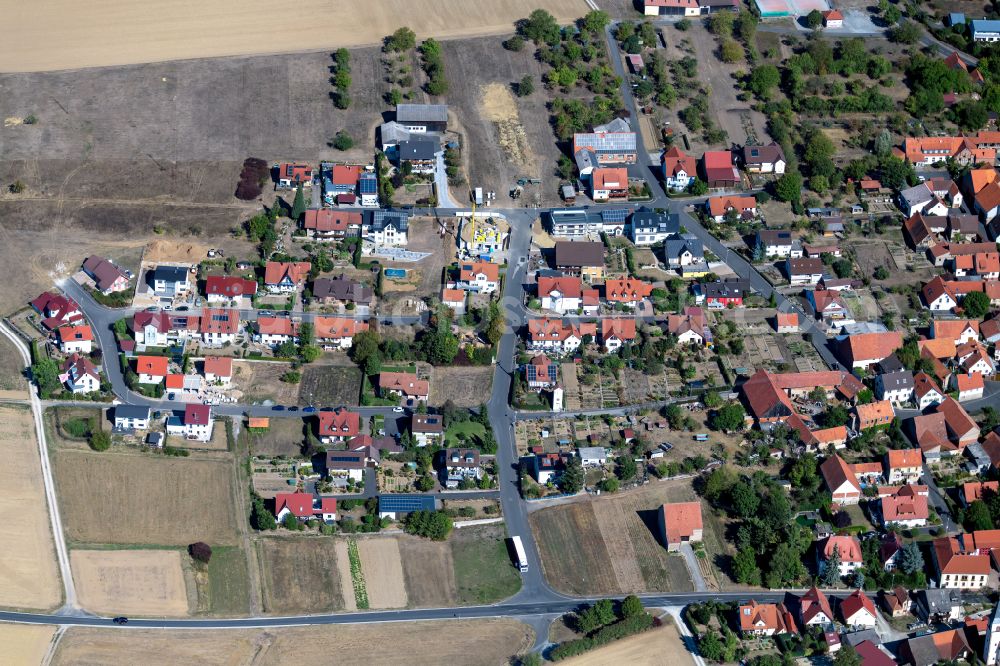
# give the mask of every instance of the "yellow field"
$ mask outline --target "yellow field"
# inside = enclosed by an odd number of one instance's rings
[[[151,3],[126,0],[102,0],[98,2],[52,0],[42,3],[7,3],[4,23],[10,28],[0,44],[0,71],[47,71],[207,57],[312,51],[377,43],[401,26],[409,26],[419,37],[454,37],[511,32],[514,22],[540,7],[548,9],[557,19],[567,22],[586,13],[587,7],[583,0],[465,0],[459,4],[449,0],[372,0],[363,5],[313,0],[286,6],[260,0],[167,0]]]
[[[70,555],[73,575],[81,605],[86,610],[97,613],[154,616],[185,616],[189,610],[180,552],[167,550],[95,550],[91,551],[73,550]]]
[[[337,665],[407,664],[413,666],[454,663],[472,666],[508,663],[509,657],[525,652],[534,642],[534,633],[530,627],[514,620],[492,619],[433,622],[414,622],[342,627],[330,625],[260,630],[210,630],[172,631],[69,628],[62,638],[52,661],[54,665],[95,665],[126,663],[154,666],[195,663],[207,665],[254,664],[258,666],[281,665],[291,663],[330,663],[334,654]]]
[[[3,663],[15,666],[34,666],[43,663],[56,630],[55,626],[0,624],[0,643],[3,647]]]
[[[678,666],[688,666],[694,663],[692,657],[683,644],[676,628],[672,623],[665,626],[620,640],[582,655],[568,659],[564,663],[568,666],[603,666],[607,664],[628,664],[632,666],[656,666],[667,663]]]
[[[0,496],[0,511],[5,517],[0,539],[0,606],[36,609],[50,609],[59,605],[62,597],[61,581],[56,559],[43,485],[34,424],[30,411],[26,408],[0,407],[0,448],[4,453],[4,463],[0,469],[0,486],[4,491]]]
[[[371,538],[358,540],[358,547],[370,605],[372,609],[404,607],[408,604],[398,541],[395,539]]]
[[[195,541],[234,546],[238,538],[236,524],[238,510],[234,505],[232,489],[232,464],[224,460],[189,459],[63,450],[56,453],[54,469],[67,538],[76,543],[119,544],[130,543],[186,546]]]

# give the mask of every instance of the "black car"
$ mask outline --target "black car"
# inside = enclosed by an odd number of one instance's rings
[[[119,616],[112,619],[115,624],[123,625],[128,623],[128,618],[123,616]]]
[[[299,409],[299,407],[295,406],[291,406],[287,408],[287,410],[293,412],[297,412]]]
[[[287,408],[281,405],[276,405],[272,407],[272,411],[283,411]]]

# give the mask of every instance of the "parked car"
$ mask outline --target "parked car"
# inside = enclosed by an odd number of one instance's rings
[[[404,412],[404,408],[400,406],[399,407],[395,407],[392,411],[395,413],[402,413]]]
[[[128,618],[123,616],[119,616],[112,619],[115,624],[123,625],[128,623]]]
[[[287,410],[293,412],[297,412],[299,409],[299,407],[295,406],[291,406],[287,408]]]
[[[281,405],[276,405],[272,407],[272,411],[283,411],[287,408]]]
[[[316,407],[312,406],[307,406],[301,410],[305,413],[314,413],[317,411]]]

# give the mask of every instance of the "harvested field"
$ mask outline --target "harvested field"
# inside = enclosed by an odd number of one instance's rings
[[[683,560],[679,557],[669,555],[656,536],[656,509],[665,502],[690,497],[690,486],[685,484],[655,483],[637,490],[598,499],[585,498],[563,505],[539,510],[529,516],[539,545],[545,575],[556,589],[573,594],[620,594],[660,591],[690,591],[692,587]]]
[[[334,543],[333,553],[336,564],[336,569],[339,575],[340,590],[341,596],[344,602],[344,609],[348,611],[357,611],[357,605],[350,568],[350,560],[348,552],[348,545],[346,539],[337,539]]]
[[[270,400],[278,404],[289,405],[294,405],[298,403],[301,384],[293,384],[280,381],[279,377],[288,370],[291,365],[284,363],[264,362],[234,361],[233,366],[234,372],[233,383],[242,396],[242,400],[246,402],[262,402]]]
[[[362,373],[357,367],[349,366],[309,365],[304,369],[299,396],[299,400],[303,404],[322,406],[358,405],[362,381]]]
[[[10,19],[19,26],[0,50],[4,71],[45,71],[183,59],[330,49],[336,47],[375,44],[405,23],[420,37],[451,37],[509,32],[513,23],[541,5],[566,22],[585,14],[588,7],[579,0],[502,0],[498,2],[468,0],[460,13],[441,0],[422,0],[416,4],[399,0],[381,0],[364,12],[330,11],[329,5],[314,0],[292,12],[279,11],[274,5],[260,0],[240,3],[224,0],[209,5],[188,0],[175,0],[139,11],[135,6],[119,0],[85,8],[70,2],[53,2],[30,12],[16,12]],[[54,34],[60,35],[58,43],[42,48],[46,38]]]
[[[72,550],[71,563],[74,579],[82,608],[95,613],[152,616],[185,616],[189,609],[184,577],[181,566],[181,553],[176,550]]]
[[[333,554],[334,540],[329,538],[318,539],[288,538],[263,538],[258,543],[262,555],[264,606],[267,612],[279,614],[296,613],[317,613],[345,610],[337,559]]]
[[[398,542],[394,539],[370,538],[358,540],[358,548],[371,608],[398,608],[407,606],[407,596]]]
[[[408,599],[412,607],[444,607],[456,604],[456,588],[451,546],[449,542],[439,542],[412,536],[398,538],[398,544]]]
[[[431,380],[431,391],[428,404],[439,406],[450,400],[458,407],[477,407],[489,399],[494,371],[493,365],[473,367],[438,367],[433,369]]]
[[[4,336],[0,343],[0,398],[9,399],[27,399],[27,381],[24,375],[24,368],[21,357],[10,340]]]
[[[240,431],[240,437],[250,443],[250,454],[262,456],[275,455],[295,456],[299,455],[304,439],[304,430],[307,426],[305,420],[294,418],[275,418],[270,420],[267,430],[251,430],[244,425]]]
[[[0,474],[0,485],[4,490],[0,506],[7,518],[4,522],[0,552],[3,566],[0,570],[0,606],[36,609],[50,609],[60,604],[62,591],[41,474],[34,423],[28,408],[12,407],[0,407],[0,447],[4,452],[4,464]]]
[[[233,471],[231,462],[222,460],[153,458],[149,456],[83,453],[75,451],[58,451],[54,457],[55,477],[67,538],[75,543],[134,543],[184,546],[199,540],[212,544],[233,545],[237,539],[236,518],[242,513],[234,506],[231,488]]]
[[[357,665],[406,663],[418,666],[452,663],[474,666],[507,663],[509,658],[530,648],[536,636],[530,627],[515,620],[490,619],[360,625],[347,627],[327,626],[257,630],[179,630],[168,634],[158,630],[128,630],[71,628],[63,635],[52,661],[54,665],[137,663],[151,666],[193,663],[214,665],[253,664],[264,666],[301,662],[327,663],[334,653],[338,664]]]
[[[666,663],[686,666],[695,662],[682,641],[676,626],[672,623],[668,623],[661,627],[617,641],[579,656],[568,659],[564,662],[567,666],[603,666],[607,664],[630,664],[630,666],[656,666]]]
[[[1,624],[0,629],[0,643],[4,648],[4,662],[11,664],[35,665],[45,663],[45,658],[56,631],[55,626],[18,624]]]

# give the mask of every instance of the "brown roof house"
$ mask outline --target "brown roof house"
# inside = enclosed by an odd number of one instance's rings
[[[444,418],[440,415],[414,413],[411,418],[411,423],[410,430],[418,446],[426,446],[435,442],[439,442],[443,438],[444,430]]]
[[[555,268],[574,275],[579,275],[591,282],[602,279],[604,274],[604,245],[600,242],[584,242],[563,241],[555,243]]]
[[[758,603],[754,600],[750,600],[750,602],[739,607],[740,630],[744,636],[770,636],[788,633],[797,633],[794,618],[783,603],[773,604],[764,604]]]
[[[702,541],[703,531],[703,526],[700,501],[691,502],[669,503],[662,505],[659,512],[659,527],[668,551],[677,551],[682,543],[698,542]]]
[[[318,278],[313,282],[312,293],[314,300],[325,305],[337,302],[348,303],[354,303],[358,305],[370,306],[374,298],[374,292],[370,287],[341,275],[340,277],[330,278]]]
[[[380,393],[384,398],[393,396],[414,399],[426,402],[429,397],[429,380],[420,380],[414,373],[394,372],[381,372],[378,377],[378,385]]]

